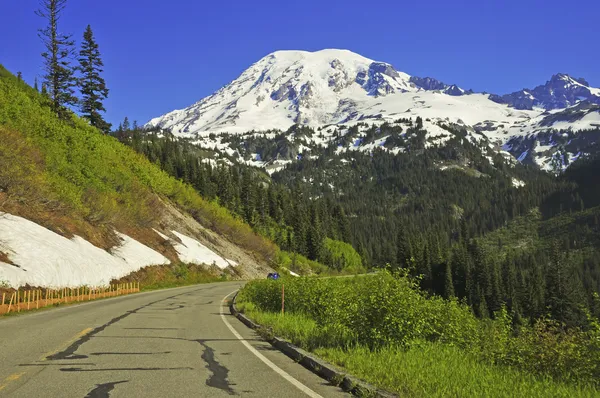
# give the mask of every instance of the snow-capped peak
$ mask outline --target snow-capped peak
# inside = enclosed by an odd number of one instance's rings
[[[552,76],[550,80],[543,85],[537,86],[533,90],[525,89],[509,94],[502,96],[491,96],[491,99],[499,103],[504,103],[512,106],[518,109],[532,109],[535,107],[542,107],[548,110],[566,108],[577,104],[582,101],[586,101],[600,105],[600,89],[591,87],[585,79],[581,78],[576,78],[564,73],[559,73]]]
[[[273,52],[252,65],[236,79],[211,95],[185,109],[174,111],[150,121],[146,126],[170,129],[175,134],[192,136],[223,132],[234,133],[273,129],[286,130],[295,123],[315,127],[338,124],[350,125],[362,122],[388,122],[419,117],[431,123],[453,123],[472,127],[501,137],[507,134],[526,134],[535,130],[552,128],[559,117],[554,115],[550,120],[541,108],[549,110],[569,108],[584,101],[600,103],[600,90],[588,86],[584,79],[576,79],[564,74],[557,74],[544,85],[503,96],[473,93],[454,85],[449,85],[432,78],[421,78],[401,72],[388,63],[373,60],[347,50],[326,49],[314,52],[285,50]]]
[[[408,74],[395,70],[390,64],[372,60],[347,50],[328,49],[314,52],[302,51],[276,51],[264,57],[242,73],[240,77],[210,96],[183,110],[178,110],[150,121],[148,125],[170,128],[176,133],[192,133],[205,131],[268,128],[286,128],[295,123],[316,125],[337,122],[346,118],[354,111],[356,103],[368,97],[381,97],[400,92],[419,91],[418,87],[411,82]]]

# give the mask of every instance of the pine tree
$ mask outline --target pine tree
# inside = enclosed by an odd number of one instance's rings
[[[20,72],[17,72],[17,77],[20,83],[21,82],[23,81],[22,75],[22,72],[18,71]]]
[[[82,96],[81,105],[81,110],[83,117],[87,119],[91,125],[106,133],[110,131],[110,124],[103,119],[101,113],[106,111],[102,102],[107,98],[109,91],[104,80],[101,75],[104,65],[100,56],[99,48],[96,42],[90,25],[89,24],[84,32],[82,46],[79,55],[79,65],[78,69],[82,76],[79,80],[79,85]]]
[[[409,266],[412,255],[411,245],[403,227],[402,226],[398,229],[397,240],[397,249],[396,258],[398,267],[403,268],[408,268]]]
[[[444,293],[444,297],[449,299],[454,297],[455,295],[453,282],[452,275],[452,269],[450,261],[447,261],[445,265],[445,272]]]
[[[40,0],[40,9],[35,13],[48,21],[47,27],[39,30],[39,35],[46,49],[43,53],[45,74],[44,79],[53,110],[61,119],[67,119],[70,113],[67,107],[77,103],[77,99],[74,94],[74,88],[76,84],[76,80],[74,76],[74,71],[71,65],[71,59],[74,53],[74,42],[71,38],[71,35],[59,33],[58,28],[58,23],[61,13],[66,6],[67,0]]]
[[[321,256],[322,251],[323,247],[323,239],[322,226],[314,204],[311,208],[311,214],[310,225],[307,232],[307,241],[306,239],[308,257],[313,260],[318,260]]]
[[[576,326],[581,320],[580,308],[582,304],[582,299],[581,294],[583,287],[578,277],[574,272],[568,254],[560,251],[559,244],[555,241],[552,248],[552,259],[549,264],[546,274],[546,304],[549,307],[554,318],[565,323],[570,326]]]
[[[256,200],[252,183],[252,175],[250,169],[245,169],[242,175],[241,190],[240,194],[241,196],[241,202],[243,210],[243,216],[245,221],[253,227],[255,222],[254,216],[255,208],[255,204]]]
[[[491,282],[490,294],[488,303],[489,307],[491,313],[494,314],[499,311],[504,303],[502,296],[503,285],[502,280],[500,273],[500,269],[497,262],[495,261],[491,263],[490,271],[491,273],[491,277],[490,284]]]
[[[544,313],[545,305],[545,286],[544,273],[542,268],[532,255],[531,255],[525,260],[532,273],[531,279],[528,281],[527,304],[529,308],[529,317],[536,318],[542,316]]]
[[[514,260],[510,254],[507,254],[505,261],[503,262],[502,271],[502,280],[504,289],[503,293],[508,307],[513,313],[517,313],[520,311],[519,307],[519,303],[517,289],[517,278],[515,264]]]
[[[37,77],[35,77],[34,82],[34,87],[32,87],[36,90],[35,91],[39,92],[38,80]]]
[[[128,117],[126,116],[122,124],[122,129],[125,131],[129,131],[130,129],[130,123]]]

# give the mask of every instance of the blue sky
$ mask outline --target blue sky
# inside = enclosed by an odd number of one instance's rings
[[[92,25],[105,62],[105,77],[112,93],[106,103],[108,120],[116,124],[127,115],[141,123],[174,109],[185,107],[208,95],[235,78],[250,65],[269,53],[281,49],[319,50],[325,48],[344,48],[376,60],[391,63],[399,70],[416,76],[430,76],[465,88],[502,94],[544,83],[553,73],[562,72],[587,79],[592,86],[600,87],[599,0],[469,0],[369,1],[305,0],[296,2],[272,0],[232,0],[228,1],[190,0],[70,0],[60,22],[61,31],[72,33],[79,42],[87,23]],[[41,44],[36,31],[45,21],[33,14],[39,0],[0,0],[0,62],[14,73],[21,71],[28,83],[41,73]]]

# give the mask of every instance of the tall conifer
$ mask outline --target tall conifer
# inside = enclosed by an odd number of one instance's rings
[[[76,85],[76,80],[74,76],[74,71],[71,65],[71,59],[74,53],[74,42],[69,34],[60,33],[58,29],[58,24],[61,13],[66,6],[67,0],[40,0],[40,9],[36,11],[37,15],[47,20],[48,24],[45,29],[39,29],[38,35],[43,42],[45,50],[42,54],[44,61],[44,68],[45,72],[44,79],[45,86],[53,109],[60,118],[67,119],[69,114],[68,106],[75,105],[77,102],[74,89]]]
[[[101,112],[106,112],[102,101],[107,98],[109,91],[106,85],[105,81],[101,75],[104,65],[101,58],[98,45],[96,42],[90,25],[89,24],[84,32],[82,46],[79,55],[79,65],[78,69],[81,74],[79,81],[79,85],[82,96],[81,105],[81,111],[84,117],[89,121],[91,125],[106,133],[110,131],[110,125],[102,117]]]

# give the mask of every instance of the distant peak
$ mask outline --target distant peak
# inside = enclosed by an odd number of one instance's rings
[[[578,83],[587,87],[589,87],[589,83],[583,78],[575,78],[565,73],[558,73],[554,75],[551,78],[550,82],[564,81],[565,82],[574,82]]]

